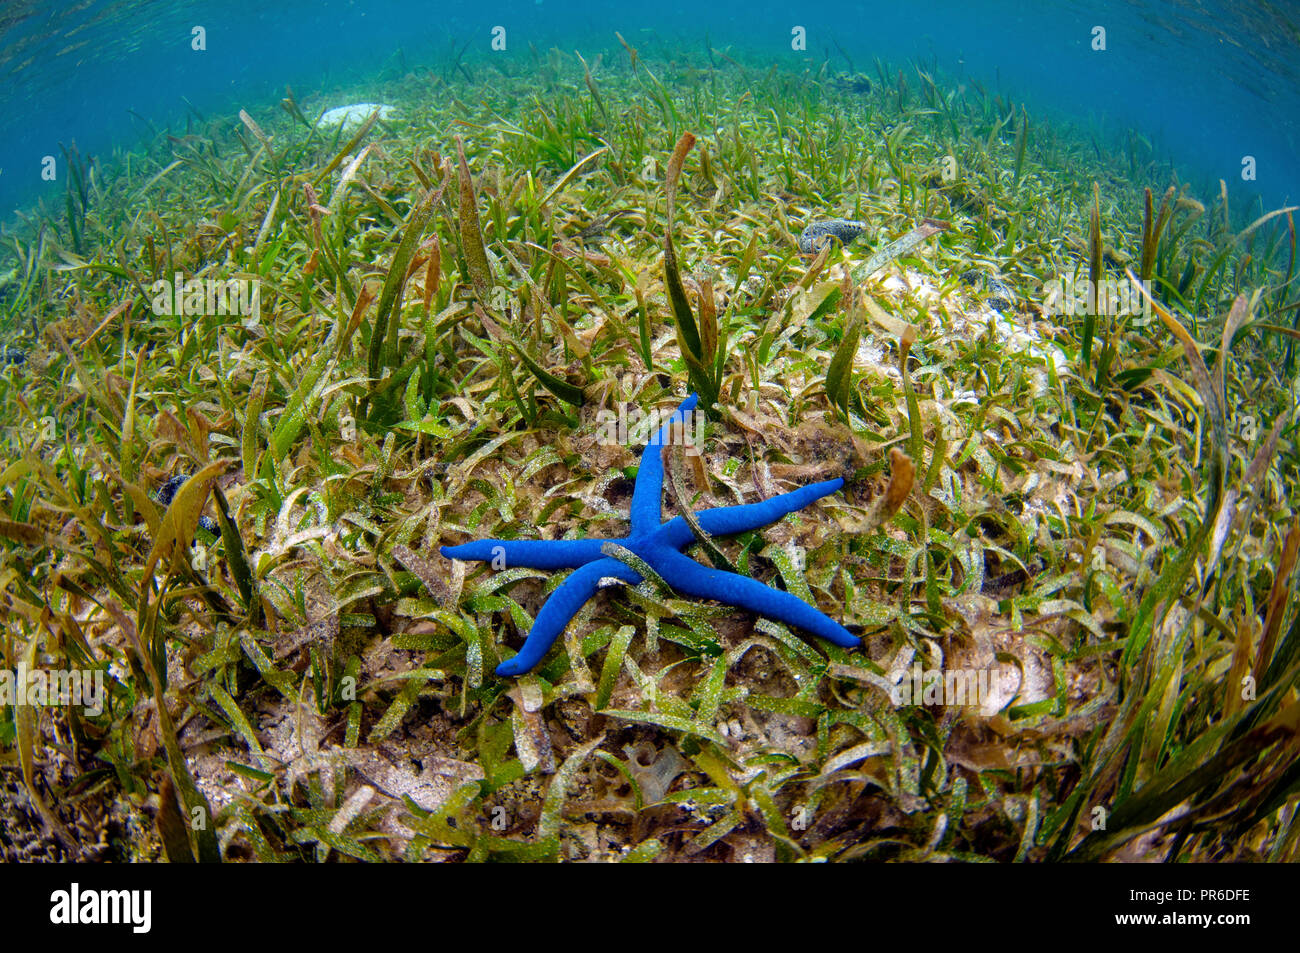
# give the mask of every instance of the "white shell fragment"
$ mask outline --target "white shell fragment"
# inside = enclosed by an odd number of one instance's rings
[[[358,125],[367,119],[378,108],[380,119],[388,119],[396,112],[395,107],[383,104],[369,103],[358,103],[328,110],[320,119],[320,126],[334,126],[341,125],[346,129],[351,126]]]

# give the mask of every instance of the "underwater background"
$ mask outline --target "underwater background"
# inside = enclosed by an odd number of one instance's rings
[[[34,2],[0,5],[0,857],[6,861],[407,862],[530,861],[1295,861],[1300,859],[1300,275],[1294,214],[1300,210],[1300,23],[1292,3],[756,3]]]
[[[129,110],[170,129],[184,121],[184,97],[201,111],[234,111],[238,104],[279,95],[286,84],[308,90],[425,64],[467,43],[470,63],[494,54],[526,61],[530,41],[541,49],[604,49],[615,29],[648,54],[682,57],[702,53],[705,39],[788,67],[829,61],[845,69],[845,55],[862,68],[874,57],[925,62],[958,82],[969,78],[1037,110],[1057,111],[1114,132],[1133,127],[1174,157],[1186,177],[1223,178],[1239,189],[1242,156],[1256,156],[1259,180],[1246,187],[1272,208],[1300,196],[1300,5],[1290,0],[1157,0],[1101,3],[1078,0],[1002,0],[793,4],[767,1],[645,4],[566,2],[469,3],[330,0],[265,4],[250,0],[119,2],[96,0],[68,3],[9,0],[0,15],[0,215],[41,194],[39,159],[75,139],[84,153],[99,152],[139,134]],[[506,51],[490,54],[491,29],[499,24],[508,30]],[[791,28],[798,24],[808,30],[807,52],[791,51]],[[190,50],[191,29],[207,29],[207,52]],[[1106,51],[1092,49],[1095,25],[1106,28]]]

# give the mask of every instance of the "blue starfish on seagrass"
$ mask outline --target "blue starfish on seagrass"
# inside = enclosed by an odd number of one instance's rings
[[[618,539],[546,540],[481,540],[440,548],[443,557],[487,562],[501,556],[506,565],[548,570],[575,569],[542,606],[520,652],[496,668],[499,676],[514,676],[528,672],[537,665],[577,611],[593,596],[603,578],[612,577],[636,586],[643,577],[630,566],[601,552],[605,543],[617,543],[636,555],[676,590],[691,597],[713,599],[797,627],[843,647],[857,647],[860,640],[822,612],[788,592],[775,589],[744,576],[704,566],[680,552],[695,540],[691,529],[682,515],[661,523],[661,500],[664,475],[661,447],[669,441],[673,423],[685,423],[685,414],[695,407],[698,395],[691,393],[650,440],[642,454],[630,508],[631,532]],[[815,483],[761,502],[701,510],[695,514],[703,530],[711,536],[741,533],[767,525],[843,487],[844,480],[839,478]]]

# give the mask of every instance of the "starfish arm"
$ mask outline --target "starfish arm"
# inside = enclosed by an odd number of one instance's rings
[[[642,549],[641,556],[675,589],[691,597],[711,599],[751,611],[759,615],[786,623],[846,648],[858,647],[861,641],[821,611],[788,592],[769,587],[747,577],[707,567],[665,546],[653,545]]]
[[[631,534],[635,536],[658,529],[661,518],[661,503],[664,474],[662,455],[662,449],[669,439],[673,422],[685,423],[685,415],[696,407],[698,396],[692,392],[669,417],[664,424],[650,439],[641,456],[630,508]]]
[[[514,540],[484,539],[453,546],[441,546],[440,551],[445,558],[492,562],[501,559],[503,568],[525,567],[544,570],[573,569],[603,558],[600,548],[606,540],[595,539],[573,540]]]
[[[622,562],[609,557],[602,557],[575,570],[550,596],[539,611],[519,653],[495,668],[498,676],[514,676],[528,672],[538,664],[574,615],[595,593],[602,577],[615,577],[631,584],[640,583],[641,576]]]
[[[729,535],[756,529],[779,520],[790,513],[800,510],[816,500],[839,490],[845,484],[842,478],[810,484],[789,492],[754,503],[700,510],[697,514],[703,529],[711,535]]]
[[[725,536],[757,529],[777,521],[789,514],[805,507],[815,500],[835,492],[843,486],[844,480],[838,478],[811,484],[761,502],[699,510],[695,514],[705,532],[712,536]],[[679,516],[663,524],[654,534],[654,541],[678,550],[693,542],[693,534],[683,518]]]

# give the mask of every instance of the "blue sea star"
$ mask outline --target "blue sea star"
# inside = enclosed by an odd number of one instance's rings
[[[744,576],[704,566],[680,552],[696,539],[682,515],[661,523],[661,501],[664,473],[661,447],[670,440],[670,428],[696,406],[697,394],[691,394],[650,440],[641,456],[630,508],[631,533],[618,539],[546,540],[482,540],[439,548],[443,556],[451,559],[489,561],[501,557],[506,565],[546,570],[575,569],[542,606],[519,654],[497,666],[496,675],[515,676],[528,672],[537,665],[577,611],[595,594],[602,579],[612,577],[636,586],[643,577],[626,564],[601,551],[607,543],[619,544],[640,558],[676,590],[691,597],[711,599],[784,622],[846,648],[859,646],[860,640],[822,612],[788,592],[775,589]],[[840,478],[815,483],[761,502],[702,510],[695,514],[703,530],[711,536],[736,534],[765,526],[843,487],[844,481]]]

